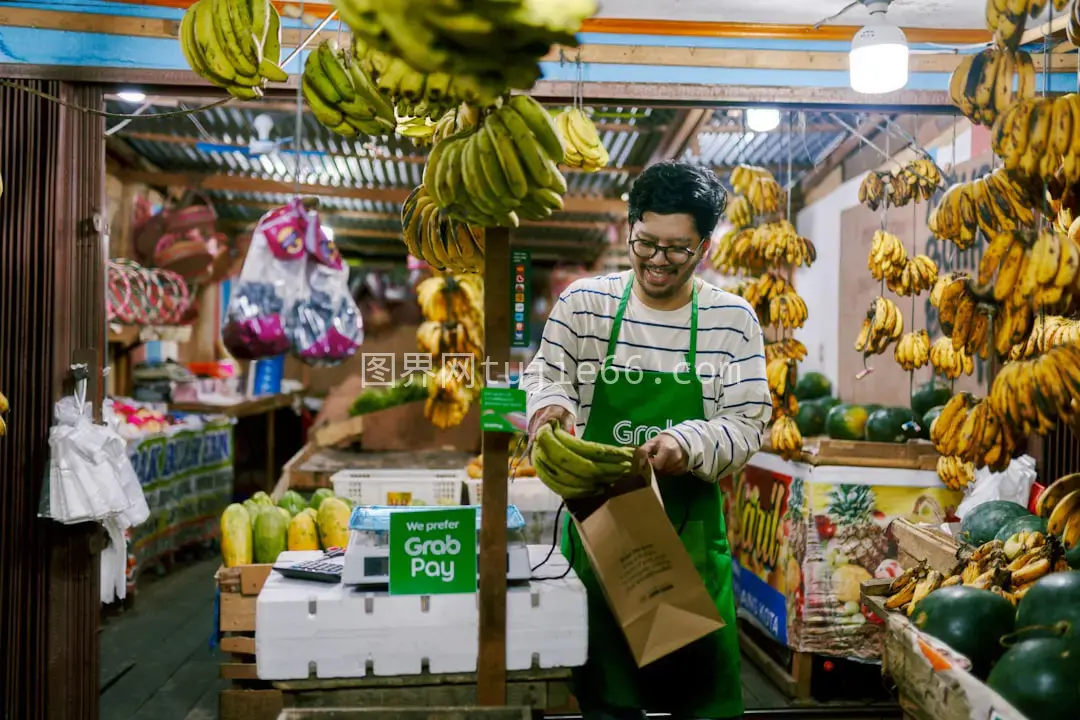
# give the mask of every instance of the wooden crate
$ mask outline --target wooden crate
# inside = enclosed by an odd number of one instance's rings
[[[230,655],[221,665],[221,678],[237,680],[257,680],[255,664],[255,625],[257,597],[271,570],[271,564],[254,564],[230,568],[220,567],[215,576],[219,591],[218,641],[221,651]]]
[[[898,562],[905,568],[910,568],[921,562],[926,562],[930,568],[951,576],[958,565],[965,564],[973,549],[938,529],[914,524],[904,518],[898,518],[890,524],[889,530],[897,542],[898,550]]]
[[[931,443],[914,440],[904,443],[890,443],[837,440],[825,437],[804,438],[804,449],[792,460],[814,466],[841,466],[935,471],[939,454]],[[771,437],[766,435],[761,450],[773,454],[778,454],[771,444]]]

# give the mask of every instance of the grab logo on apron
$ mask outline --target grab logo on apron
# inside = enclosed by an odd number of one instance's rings
[[[670,419],[666,421],[666,427],[662,428],[655,426],[642,425],[636,426],[629,420],[624,420],[615,424],[612,430],[613,438],[618,444],[625,446],[638,446],[660,434],[664,430],[673,428],[674,424]]]

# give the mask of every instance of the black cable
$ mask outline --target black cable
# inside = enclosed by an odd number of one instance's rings
[[[557,509],[552,537],[552,542],[547,555],[540,563],[530,570],[534,572],[548,562],[554,554],[558,544],[558,536],[562,512],[565,507],[565,501]],[[543,581],[560,580],[565,579],[573,568],[573,565],[576,554],[576,544],[572,532],[568,536],[570,548],[570,554],[567,559],[567,567],[562,575],[547,577],[531,577],[529,581]]]

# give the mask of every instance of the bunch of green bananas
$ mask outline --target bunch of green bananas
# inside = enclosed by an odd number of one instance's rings
[[[404,242],[411,255],[426,262],[436,270],[460,273],[481,271],[483,267],[485,233],[484,228],[474,226],[449,218],[437,208],[423,184],[413,190],[403,204],[401,218]]]
[[[249,100],[261,97],[266,82],[287,82],[288,74],[280,67],[281,27],[279,13],[268,0],[235,1],[231,0],[198,0],[187,10],[180,24],[179,37],[182,50],[189,65],[195,73],[212,84],[225,90],[238,99]]]
[[[1072,93],[1055,97],[1040,97],[1021,100],[1002,112],[993,129],[992,144],[995,153],[1000,156],[1007,171],[1016,172],[1023,178],[1040,178],[1052,182],[1062,169],[1067,182],[1074,183],[1080,180],[1080,95]]]
[[[359,38],[354,38],[353,45],[356,60],[394,105],[398,115],[408,117],[440,118],[448,111],[464,103],[486,106],[492,105],[503,92],[503,88],[483,84],[475,77],[464,75],[453,76],[444,72],[425,73],[415,69],[403,60],[376,49]]]
[[[344,50],[339,50],[328,40],[320,43],[317,49],[308,54],[302,77],[302,91],[312,112],[320,123],[340,135],[351,137],[361,134],[379,136],[394,132],[396,125],[394,110],[359,66],[349,58]]]
[[[354,35],[373,47],[399,58],[420,73],[443,73],[476,77],[486,87],[529,89],[540,76],[539,60],[553,45],[576,46],[581,23],[597,11],[596,0],[477,0],[467,3],[420,0],[333,0],[333,4]]]
[[[474,129],[479,121],[479,115],[475,106],[464,103],[447,111],[436,121],[432,121],[428,116],[399,117],[396,131],[399,136],[409,138],[415,147],[425,147],[439,143],[456,133]]]
[[[549,423],[541,427],[537,432],[532,446],[531,461],[541,481],[557,494],[566,499],[573,499],[599,495],[605,488],[630,475],[632,468],[633,448],[611,446],[580,439]]]
[[[556,125],[564,141],[566,149],[565,164],[570,167],[583,169],[587,172],[596,172],[607,165],[610,158],[595,125],[581,108],[573,107],[562,112],[556,118]]]
[[[540,104],[527,95],[515,95],[506,103],[489,113],[475,129],[457,133],[436,145],[430,153],[424,174],[424,185],[437,206],[452,218],[483,227],[506,226],[517,227],[521,219],[542,220],[563,207],[562,195],[567,191],[566,181],[558,167],[564,156],[563,144],[552,119]]]
[[[956,68],[950,78],[949,91],[951,101],[966,117],[978,124],[993,125],[999,115],[1012,105],[1015,98],[1028,99],[1035,95],[1035,69],[1031,56],[1025,52],[991,47],[973,55],[965,56]],[[1018,75],[1017,88],[1014,94],[1013,84]]]

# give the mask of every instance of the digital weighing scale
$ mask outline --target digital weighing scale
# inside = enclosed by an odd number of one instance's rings
[[[391,513],[432,510],[431,506],[362,506],[354,507],[349,523],[350,533],[345,555],[342,583],[346,585],[375,586],[386,586],[389,582],[389,533]],[[524,535],[525,521],[516,507],[510,504],[507,508],[507,579],[511,582],[529,582],[532,573]],[[480,506],[470,506],[476,509],[476,523],[478,550],[481,521]]]

